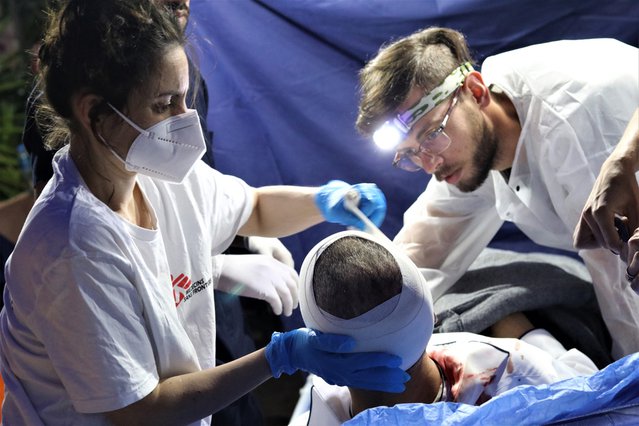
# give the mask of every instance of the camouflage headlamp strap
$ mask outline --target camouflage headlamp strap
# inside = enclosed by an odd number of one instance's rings
[[[410,129],[419,119],[438,105],[455,91],[458,87],[462,85],[467,75],[474,70],[470,62],[465,62],[448,75],[441,84],[422,97],[418,102],[406,111],[398,116],[397,118],[403,125],[406,129]]]

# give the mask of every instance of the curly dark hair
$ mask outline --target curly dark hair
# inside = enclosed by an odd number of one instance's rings
[[[105,100],[90,113],[93,120],[101,114],[112,113],[107,107],[107,101],[119,109],[123,108],[133,91],[142,87],[168,49],[186,44],[185,37],[173,15],[153,0],[67,0],[61,2],[57,10],[49,12],[49,25],[39,51],[40,71],[40,83],[46,99],[38,115],[39,123],[46,125],[49,138],[47,145],[59,147],[61,140],[66,140],[72,124],[71,96],[85,90],[101,97]]]

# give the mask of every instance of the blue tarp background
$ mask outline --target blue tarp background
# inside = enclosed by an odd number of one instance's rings
[[[320,185],[331,179],[341,179],[352,183],[376,182],[386,194],[389,208],[382,230],[392,238],[401,227],[402,214],[424,188],[429,178],[425,173],[407,173],[391,168],[392,153],[380,152],[371,142],[360,137],[354,129],[358,99],[357,73],[383,43],[428,26],[448,26],[464,32],[478,64],[488,55],[532,44],[561,39],[609,37],[637,46],[639,42],[639,0],[225,0],[191,0],[190,32],[210,95],[208,123],[213,131],[216,167],[223,172],[239,176],[254,186],[275,184]],[[560,404],[568,413],[579,414],[610,394],[604,405],[613,406],[614,398],[624,395],[628,387],[617,394],[611,384],[597,389],[600,377],[624,384],[617,375],[630,376],[638,364],[635,356],[619,362],[589,383],[575,381],[574,388],[584,387],[595,392],[576,393],[577,407],[552,396],[566,393],[566,389],[537,395],[535,389],[527,389],[510,398],[495,399],[493,405],[500,421],[522,400],[518,418],[544,422],[563,417],[527,417],[553,412],[552,404]],[[322,224],[295,236],[283,239],[299,266],[306,252],[323,237],[342,228],[336,225]],[[425,419],[440,421],[453,413],[456,419],[475,419],[467,424],[487,421],[486,411],[454,412],[460,407],[437,404],[434,410],[411,419],[422,425]],[[497,234],[495,246],[519,250],[537,249],[510,225]],[[525,410],[532,395],[537,397],[537,411]],[[408,422],[411,416],[390,412]]]
[[[210,94],[209,125],[214,132],[216,167],[223,172],[238,175],[254,186],[274,184],[319,185],[331,179],[341,179],[350,182],[376,182],[386,194],[389,207],[382,231],[393,237],[401,225],[403,212],[425,187],[429,177],[423,173],[408,173],[391,168],[392,153],[379,151],[371,142],[360,137],[354,129],[358,99],[357,72],[383,43],[427,26],[448,26],[464,32],[479,64],[488,55],[532,44],[560,39],[612,37],[637,46],[639,39],[639,0],[233,0],[191,0],[190,32]],[[299,266],[306,252],[322,237],[343,228],[336,225],[322,224],[295,236],[283,239]],[[502,247],[529,248],[510,226],[497,235]]]

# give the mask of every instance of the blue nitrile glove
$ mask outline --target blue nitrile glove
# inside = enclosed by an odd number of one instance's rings
[[[324,333],[306,328],[301,328],[284,333],[273,332],[270,343],[266,346],[266,356],[274,377],[278,378],[282,373],[291,374],[295,373],[298,369],[315,374],[331,384],[378,391],[398,393],[405,391],[404,383],[410,379],[409,375],[399,367],[401,363],[401,358],[395,355],[378,352],[371,352],[349,353],[356,343],[351,336]]]
[[[334,223],[338,223],[347,226],[353,226],[359,229],[365,229],[364,223],[344,207],[344,198],[349,191],[354,190],[359,193],[360,197],[358,208],[377,226],[380,226],[385,216],[387,207],[385,197],[381,190],[375,184],[367,183],[362,183],[354,185],[338,180],[332,180],[320,188],[315,197],[315,202],[318,207],[327,221]]]

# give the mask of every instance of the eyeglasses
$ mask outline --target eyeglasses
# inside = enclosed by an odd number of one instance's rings
[[[434,130],[427,133],[422,139],[417,148],[408,148],[397,152],[393,161],[393,166],[407,171],[417,171],[423,168],[422,156],[427,155],[433,157],[440,154],[450,147],[451,141],[450,137],[444,131],[452,111],[458,100],[458,96],[459,88],[455,91],[450,105],[440,125]]]

